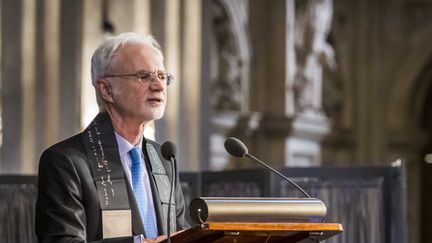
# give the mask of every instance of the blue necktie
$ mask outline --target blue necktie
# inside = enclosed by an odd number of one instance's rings
[[[154,212],[151,208],[149,204],[154,202],[149,202],[149,197],[148,199],[147,194],[152,192],[146,192],[144,180],[145,171],[143,171],[141,164],[142,159],[142,155],[140,147],[134,147],[128,152],[132,162],[131,174],[132,176],[132,188],[135,195],[136,201],[138,205],[142,221],[144,226],[146,238],[157,238],[158,234],[156,226],[156,222],[154,222]]]

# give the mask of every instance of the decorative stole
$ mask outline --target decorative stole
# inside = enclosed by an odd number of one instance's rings
[[[87,154],[90,160],[90,165],[98,193],[102,215],[103,238],[109,238],[127,236],[132,236],[132,226],[131,213],[124,172],[119,155],[118,147],[110,117],[107,113],[103,112],[98,114],[86,129],[85,128],[83,139]],[[171,206],[170,226],[174,232],[176,228],[175,203],[173,199],[169,204],[170,182],[158,155],[153,145],[146,142],[146,147],[152,169],[151,174],[154,178],[162,205],[162,215],[167,218],[168,205]],[[166,231],[166,224],[161,224],[165,227],[163,231]]]

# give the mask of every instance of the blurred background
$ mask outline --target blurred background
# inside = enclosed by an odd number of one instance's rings
[[[349,180],[357,176],[362,180],[356,184],[356,189],[371,186],[373,193],[367,192],[369,203],[380,200],[379,208],[367,207],[362,214],[364,218],[387,212],[374,221],[385,228],[385,234],[366,220],[360,233],[340,242],[426,242],[432,235],[432,177],[432,0],[122,0],[1,0],[0,67],[0,174],[5,175],[36,176],[39,157],[44,148],[83,130],[98,112],[90,76],[90,57],[104,37],[129,31],[154,35],[164,49],[166,70],[175,76],[175,81],[168,89],[168,105],[165,117],[146,128],[146,136],[161,142],[171,140],[179,146],[178,163],[185,178],[191,178],[189,186],[204,185],[201,176],[208,172],[223,178],[233,169],[246,173],[243,178],[260,180],[248,174],[259,166],[251,162],[231,158],[225,151],[223,143],[227,137],[234,136],[244,141],[252,154],[294,177],[302,174],[303,185],[313,191],[323,184],[309,178],[338,178],[336,185],[352,185]],[[355,192],[349,195],[340,191],[331,198],[347,197],[353,211],[356,205]],[[202,195],[212,189],[199,186],[198,191]],[[15,184],[17,180],[8,178],[4,183]],[[250,195],[266,196],[251,190]],[[376,175],[373,180],[363,180],[368,176]],[[385,211],[390,204],[395,211]],[[358,224],[344,223],[345,228]],[[1,203],[7,209],[9,200]],[[365,225],[375,227],[372,233]],[[349,218],[353,223],[359,215]],[[391,217],[396,211],[398,220]],[[2,201],[11,198],[2,196]],[[379,235],[371,240],[370,235]],[[240,188],[238,194],[246,192]],[[344,221],[336,217],[333,221]],[[277,195],[285,195],[283,190]]]

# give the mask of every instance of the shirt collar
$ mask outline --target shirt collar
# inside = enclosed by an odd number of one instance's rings
[[[128,141],[116,132],[115,133],[115,134],[118,146],[120,156],[122,156],[126,154],[134,147],[139,147],[142,151],[142,145],[143,137],[141,137],[141,139],[139,143],[135,146],[133,145]]]

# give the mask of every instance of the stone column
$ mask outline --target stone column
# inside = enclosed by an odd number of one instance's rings
[[[202,119],[206,118],[201,116],[202,105],[201,67],[201,62],[202,58],[201,53],[202,48],[201,44],[202,32],[202,7],[201,0],[184,0],[181,9],[181,13],[180,42],[180,65],[181,73],[175,82],[180,86],[180,94],[178,106],[179,110],[177,118],[179,123],[178,130],[178,138],[177,142],[182,152],[179,153],[179,161],[182,169],[192,171],[196,171],[200,170],[203,159],[202,148],[203,148],[201,132],[202,134]]]
[[[59,121],[59,127],[60,131],[59,136],[62,139],[69,137],[75,133],[81,131],[81,75],[84,70],[81,69],[81,60],[83,40],[82,41],[83,29],[83,8],[84,4],[82,0],[63,0],[60,5],[60,60],[59,91],[61,95],[58,100],[60,112]]]
[[[20,173],[20,165],[22,158],[21,152],[22,132],[22,102],[23,98],[22,83],[22,74],[21,70],[22,56],[23,51],[21,46],[22,40],[23,2],[10,0],[1,2],[1,55],[2,60],[1,65],[1,80],[2,130],[2,142],[1,171],[8,173]]]
[[[79,103],[80,73],[79,62],[76,57],[80,57],[80,23],[81,1],[69,1],[47,0],[35,2],[27,0],[21,1],[2,1],[2,51],[1,56],[4,61],[2,67],[2,125],[3,129],[2,158],[2,171],[10,173],[35,173],[39,156],[42,150],[56,142],[79,131],[79,124],[80,114]]]
[[[46,0],[40,1],[37,7],[37,33],[38,33],[36,53],[36,90],[36,102],[37,106],[36,113],[36,126],[35,130],[37,134],[37,150],[40,154],[47,146],[51,145],[58,141],[59,137],[60,101],[59,89],[60,83],[60,45],[59,41],[60,35],[60,0]]]
[[[250,20],[250,25],[255,27],[251,31],[252,60],[251,64],[250,97],[250,110],[260,113],[260,118],[253,137],[249,141],[250,150],[260,158],[269,163],[280,166],[284,165],[285,157],[285,141],[290,133],[291,127],[291,119],[287,114],[287,112],[293,104],[292,99],[286,91],[287,84],[286,83],[288,75],[292,75],[292,65],[288,64],[293,60],[288,56],[294,53],[288,51],[293,43],[289,42],[287,38],[293,38],[292,34],[287,34],[294,29],[288,28],[287,24],[293,24],[288,18],[294,19],[294,16],[288,16],[288,6],[289,2],[285,0],[277,0],[275,1],[252,1],[249,8]]]
[[[320,142],[322,138],[329,130],[329,123],[322,110],[321,101],[323,66],[334,66],[333,49],[326,41],[330,26],[332,14],[332,1],[308,1],[296,2],[292,0],[280,0],[271,2],[263,1],[253,1],[250,6],[251,24],[254,26],[252,36],[253,55],[251,73],[251,98],[251,109],[260,112],[262,117],[253,142],[254,149],[259,156],[276,165],[287,165],[304,166],[319,165],[321,161]],[[268,13],[272,13],[269,17]]]

